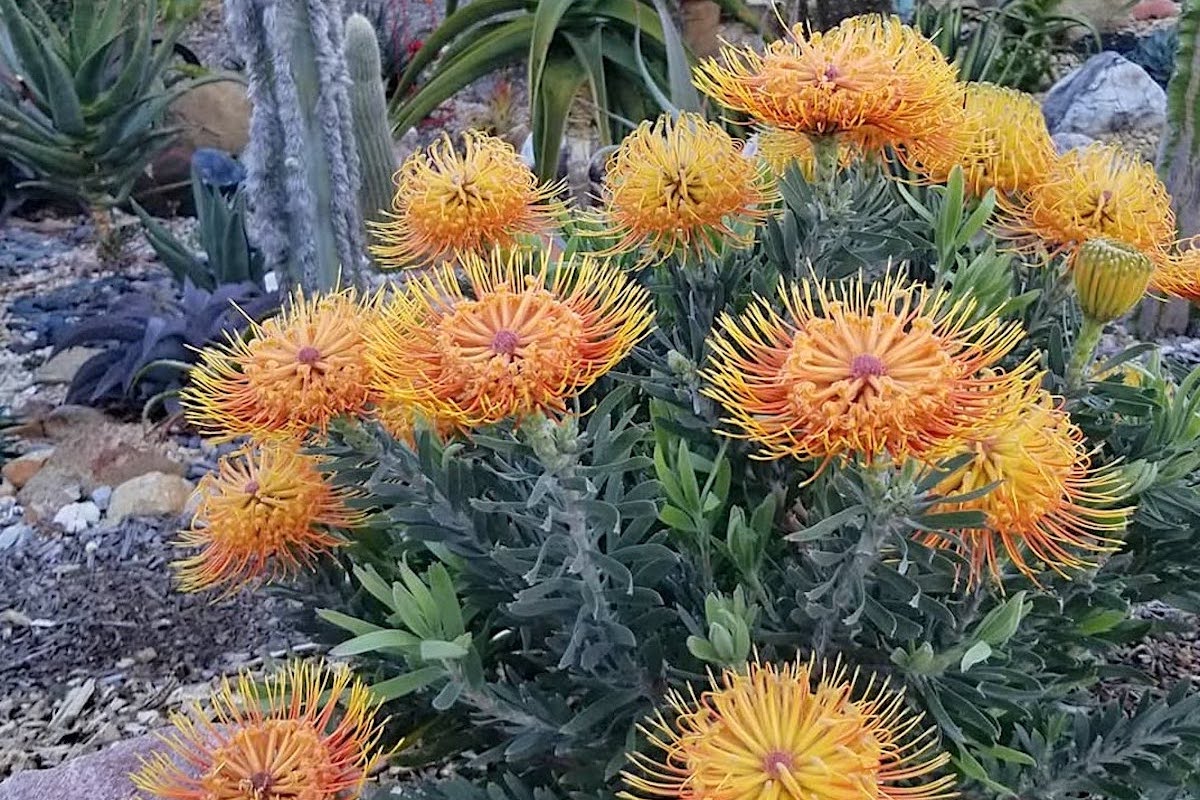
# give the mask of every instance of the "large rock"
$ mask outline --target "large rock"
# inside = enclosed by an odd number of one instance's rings
[[[129,517],[171,515],[177,515],[185,509],[193,491],[193,486],[189,481],[177,475],[152,472],[124,482],[113,490],[108,509],[108,521],[114,524]]]
[[[150,473],[164,473],[182,477],[187,467],[171,456],[164,444],[147,440],[141,426],[106,422],[72,429],[59,439],[52,456],[18,493],[18,498],[32,521],[53,517],[56,512],[65,505],[76,501],[101,486],[118,486],[133,478]]]
[[[198,86],[186,92],[174,101],[166,115],[166,124],[179,129],[179,134],[153,161],[135,189],[135,194],[151,213],[164,214],[174,210],[172,204],[190,210],[191,195],[190,180],[193,155],[198,148],[214,148],[236,155],[240,154],[248,144],[251,106],[245,86],[232,79]]]
[[[167,752],[167,748],[157,736],[149,734],[140,737],[117,743],[101,751],[74,759],[51,769],[22,771],[0,783],[0,800],[121,800],[128,800],[139,795],[128,776],[142,767],[142,759],[147,759],[158,753]]]
[[[1082,66],[1063,78],[1053,86],[1043,102],[1043,113],[1051,133],[1078,133],[1096,138],[1116,132],[1161,128],[1166,118],[1166,93],[1142,67],[1113,52],[1103,52],[1092,57]]]

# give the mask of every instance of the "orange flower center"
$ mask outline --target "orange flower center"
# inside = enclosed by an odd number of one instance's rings
[[[847,432],[885,427],[890,430],[907,429],[926,416],[937,412],[947,395],[956,364],[931,331],[927,320],[917,319],[908,326],[893,312],[878,311],[873,318],[842,314],[831,308],[829,317],[811,320],[795,337],[780,377],[789,390],[789,399],[793,412],[806,416],[815,416]]]
[[[252,496],[257,495],[260,488],[259,482],[255,480],[250,480],[245,484],[244,489],[245,493]]]
[[[310,724],[295,720],[270,720],[238,729],[228,741],[214,752],[213,767],[200,779],[209,800],[326,800],[337,795],[325,789],[329,784],[328,777],[341,772],[320,735]]]
[[[532,288],[518,293],[504,288],[481,299],[461,301],[438,325],[438,342],[443,354],[443,381],[466,407],[502,407],[511,404],[525,413],[543,400],[547,387],[558,391],[572,381],[576,359],[583,341],[583,323],[577,313],[544,289]]]

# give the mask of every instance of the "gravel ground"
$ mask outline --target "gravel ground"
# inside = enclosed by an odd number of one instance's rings
[[[182,594],[173,587],[169,562],[180,554],[170,543],[176,533],[174,519],[153,524],[140,520],[76,536],[30,532],[0,551],[0,699],[0,778],[13,771],[50,766],[123,737],[143,733],[161,723],[169,710],[206,695],[215,677],[308,647],[290,632],[279,617],[287,610],[286,602],[261,592],[244,592],[217,603],[208,596]]]

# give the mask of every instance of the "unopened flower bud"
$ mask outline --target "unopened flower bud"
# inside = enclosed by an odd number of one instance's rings
[[[1091,320],[1103,324],[1124,316],[1143,296],[1155,267],[1148,257],[1135,248],[1120,242],[1100,238],[1090,240],[1083,244],[1076,253],[1072,262],[1074,282],[1083,313]]]

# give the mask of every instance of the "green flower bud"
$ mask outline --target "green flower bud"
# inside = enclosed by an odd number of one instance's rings
[[[1092,239],[1083,244],[1074,255],[1072,262],[1074,282],[1083,313],[1091,320],[1103,324],[1119,318],[1131,310],[1143,296],[1154,270],[1152,261],[1137,249],[1123,243],[1106,239]]]

